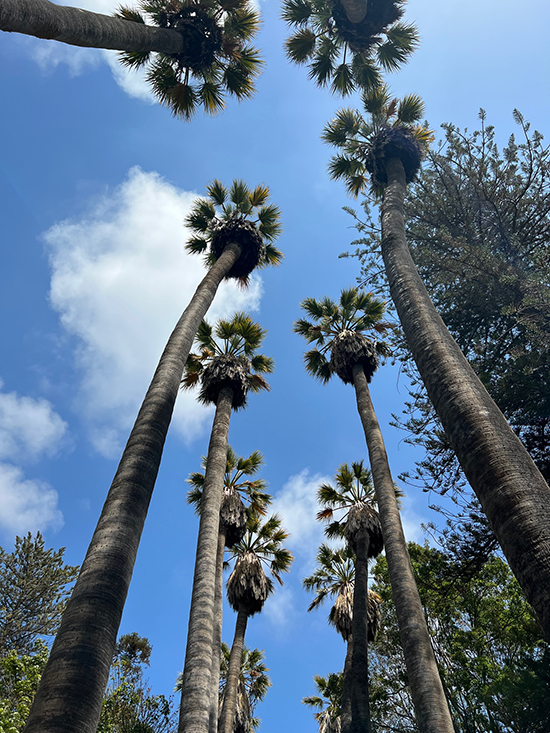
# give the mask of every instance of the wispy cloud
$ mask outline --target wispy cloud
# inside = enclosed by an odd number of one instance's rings
[[[196,195],[179,189],[156,174],[133,168],[123,184],[93,202],[87,215],[78,220],[57,223],[44,236],[48,247],[52,272],[50,300],[67,332],[77,337],[76,359],[82,378],[75,406],[88,423],[92,440],[97,450],[106,456],[115,457],[120,451],[122,438],[133,421],[169,334],[206,271],[200,259],[186,254],[184,246],[187,236],[183,221]],[[262,280],[254,276],[247,291],[230,282],[222,283],[208,315],[210,321],[229,316],[237,310],[254,310],[259,306]],[[193,394],[183,393],[179,396],[173,423],[185,440],[191,440],[201,432],[208,410],[196,403]]]

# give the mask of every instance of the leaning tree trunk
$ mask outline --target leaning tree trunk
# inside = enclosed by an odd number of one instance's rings
[[[219,729],[220,733],[233,733],[236,711],[238,684],[241,668],[242,655],[248,618],[248,615],[242,608],[237,615],[234,639],[232,644],[224,694],[224,700],[219,723]]]
[[[182,695],[178,730],[182,733],[208,733],[211,701],[211,677],[213,665],[217,662],[219,671],[219,654],[217,661],[213,657],[213,644],[215,637],[216,564],[220,521],[220,512],[227,459],[229,425],[233,402],[233,389],[224,386],[220,392],[216,405],[216,411],[208,451],[201,505],[200,519],[184,669],[182,683]]]
[[[215,594],[214,599],[214,621],[212,651],[212,659],[210,685],[210,702],[209,725],[209,733],[217,733],[218,727],[219,705],[219,692],[220,670],[222,635],[223,613],[223,563],[225,551],[225,543],[226,533],[220,521],[219,530],[216,563]]]
[[[100,715],[103,697],[115,648],[118,631],[142,531],[160,463],[165,439],[185,364],[199,325],[214,297],[220,283],[240,254],[240,245],[229,245],[205,276],[170,336],[140,410],[123,454],[71,597],[65,611],[25,727],[25,733],[95,733]]]
[[[363,21],[367,13],[367,0],[341,0],[341,3],[344,8],[348,20],[352,23],[359,23]]]
[[[370,726],[369,692],[368,679],[368,613],[368,568],[367,564],[369,541],[367,532],[361,532],[357,538],[356,550],[352,626],[352,649],[350,674],[351,678],[351,721],[342,716],[342,733],[370,733]]]
[[[349,634],[347,641],[347,647],[343,673],[342,691],[340,721],[341,719],[341,729],[343,730],[345,726],[351,725],[352,708],[351,707],[351,689],[352,685],[351,666],[353,650],[353,635]]]
[[[437,666],[423,610],[415,581],[403,531],[392,478],[381,432],[371,400],[363,365],[357,364],[352,369],[358,409],[365,434],[382,529],[394,604],[396,608],[400,637],[405,659],[412,698],[419,729],[423,733],[453,733],[453,726]]]
[[[46,0],[0,0],[0,30],[25,34],[45,39],[50,39],[77,46],[140,52],[157,51],[169,54],[181,53],[184,49],[184,40],[181,33],[173,29],[156,27],[71,7],[54,4]]]
[[[406,243],[403,210],[406,187],[404,170],[400,160],[393,158],[386,163],[388,181],[382,206],[382,252],[391,293],[408,343],[426,389],[465,474],[480,502],[507,559],[529,602],[534,609],[546,637],[550,642],[550,490],[525,448],[489,395],[472,369],[435,309],[416,269]]]

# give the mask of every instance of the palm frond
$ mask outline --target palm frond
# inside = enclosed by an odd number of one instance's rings
[[[307,62],[313,55],[315,51],[316,41],[316,35],[310,29],[300,29],[291,36],[285,43],[286,56],[292,61],[299,64]]]
[[[306,371],[311,375],[315,377],[324,383],[328,382],[332,376],[332,372],[328,361],[324,355],[320,353],[316,348],[304,354],[304,359]]]
[[[313,10],[312,4],[306,0],[284,0],[281,16],[284,21],[293,25],[301,25],[307,22],[312,14]]]

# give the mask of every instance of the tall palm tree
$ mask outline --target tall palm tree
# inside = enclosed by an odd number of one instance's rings
[[[383,343],[366,337],[363,332],[370,331],[383,334],[389,325],[383,322],[384,303],[371,295],[353,288],[342,291],[338,304],[327,297],[318,302],[311,297],[303,301],[302,306],[312,320],[300,319],[295,323],[294,330],[304,336],[308,343],[316,343],[317,347],[305,353],[306,370],[326,384],[335,372],[345,384],[354,384],[358,410],[364,429],[382,529],[393,597],[395,602],[402,644],[419,728],[430,733],[452,733],[453,728],[414,578],[402,527],[395,491],[382,436],[367,386],[378,366],[378,355],[387,353],[387,348]]]
[[[319,486],[318,498],[321,505],[325,507],[318,514],[316,518],[330,522],[325,531],[329,537],[344,536],[349,550],[354,556],[354,580],[352,626],[352,648],[351,659],[344,669],[342,712],[342,732],[349,733],[370,730],[367,645],[369,636],[374,641],[374,630],[369,630],[369,601],[375,603],[368,593],[368,559],[378,556],[383,548],[382,528],[374,505],[375,499],[371,475],[361,461],[352,463],[351,468],[345,463],[340,466],[335,477],[336,488],[329,484]]]
[[[334,159],[331,168],[332,176],[345,178],[349,192],[357,194],[367,185],[366,172],[370,173],[373,186],[383,192],[381,208],[382,232],[381,248],[391,295],[414,360],[451,445],[471,486],[480,502],[507,559],[538,619],[546,638],[550,641],[550,489],[528,453],[470,366],[437,312],[416,269],[406,242],[403,205],[407,185],[420,165],[423,149],[411,128],[415,120],[410,116],[391,126],[383,123],[384,116],[388,117],[388,97],[372,104],[367,97],[366,111],[372,115],[368,125],[358,113],[339,113],[326,129],[325,139],[343,150],[343,154]],[[417,103],[416,121],[423,114]]]
[[[232,410],[244,408],[249,393],[270,389],[263,375],[273,371],[274,363],[272,359],[256,352],[267,333],[245,313],[237,313],[231,321],[219,320],[214,330],[206,321],[201,322],[196,341],[201,351],[189,355],[182,384],[186,389],[200,384],[198,399],[205,404],[216,404],[216,409],[208,451],[200,507],[200,519],[182,687],[179,730],[186,733],[207,732],[209,725],[211,690],[211,681],[216,623],[215,618],[216,575],[218,540],[220,532],[220,514],[227,463],[229,422]],[[216,667],[220,653],[216,650]]]
[[[263,185],[250,192],[242,182],[235,181],[229,192],[216,180],[209,188],[210,200],[199,199],[187,220],[188,226],[200,234],[201,244],[198,248],[196,234],[187,247],[192,251],[207,252],[210,267],[170,336],[140,410],[120,462],[70,600],[66,608],[24,731],[33,733],[95,733],[124,605],[148,508],[160,463],[163,448],[185,364],[199,325],[210,305],[221,281],[228,277],[237,277],[244,283],[251,269],[279,263],[282,254],[271,244],[280,229],[276,207],[266,205],[268,191]]]
[[[216,576],[214,620],[214,632],[212,650],[210,720],[210,733],[216,733],[218,720],[218,704],[220,676],[220,669],[217,662],[222,652],[223,588],[223,565],[225,548],[232,546],[244,536],[246,529],[247,509],[263,514],[267,505],[271,503],[272,497],[265,491],[266,483],[262,478],[251,479],[259,470],[263,463],[263,455],[257,450],[246,458],[237,455],[232,448],[228,446],[226,466],[221,504],[216,562]],[[203,488],[205,480],[205,473],[195,472],[186,480],[192,485],[187,497],[188,502],[195,506],[196,513],[200,515]],[[203,457],[203,468],[206,468],[207,458]]]
[[[147,78],[160,102],[170,108],[175,115],[190,119],[201,104],[207,112],[214,114],[224,108],[224,93],[243,99],[251,96],[254,91],[253,81],[262,66],[257,50],[248,44],[259,28],[259,14],[247,0],[189,0],[139,0],[139,11],[121,6],[115,17],[51,3],[46,0],[0,0],[0,30],[16,32],[60,41],[72,45],[120,50],[122,63],[134,68],[148,64]]]
[[[263,522],[258,513],[250,513],[247,525],[247,531],[243,539],[232,548],[230,552],[235,562],[234,569],[227,582],[227,595],[230,605],[237,613],[235,632],[226,680],[225,697],[219,724],[220,733],[233,733],[239,672],[245,633],[249,617],[262,611],[265,602],[274,589],[273,581],[264,572],[262,564],[268,565],[271,576],[282,585],[281,573],[289,570],[294,557],[282,544],[289,535],[281,526],[281,519],[276,513]]]
[[[314,676],[314,680],[318,695],[303,697],[302,703],[319,711],[314,713],[314,717],[319,724],[319,733],[341,733],[341,705],[343,681],[343,673],[331,673],[325,678],[319,675]]]
[[[268,674],[269,670],[264,663],[264,651],[257,649],[250,650],[247,646],[243,645],[237,693],[237,701],[234,727],[232,733],[255,733],[260,724],[260,720],[254,714],[256,705],[263,700],[271,684]],[[221,646],[220,676],[220,713],[225,695],[226,682],[229,668],[231,649],[224,641]]]
[[[345,709],[345,725],[349,727],[351,718],[351,699],[353,640],[354,594],[356,571],[355,555],[349,546],[335,550],[322,543],[317,553],[317,566],[312,575],[303,580],[304,589],[315,592],[315,597],[307,610],[310,611],[319,606],[328,597],[337,596],[329,614],[329,620],[347,644],[347,650],[344,668],[344,680],[342,684],[343,697],[338,702],[338,717],[341,709]],[[367,638],[360,641],[366,653],[366,641],[374,641],[380,622],[380,597],[368,590],[366,613],[366,622]],[[366,669],[358,671],[357,684],[364,686],[367,680]],[[359,655],[355,665],[364,663],[364,659]],[[357,599],[359,606],[364,599],[359,594]],[[365,611],[361,607],[357,616]]]
[[[345,96],[357,89],[362,90],[374,88],[380,85],[383,71],[394,71],[406,62],[418,44],[418,34],[415,25],[400,22],[404,9],[405,0],[369,0],[367,13],[361,23],[351,19],[344,5],[349,0],[284,0],[282,15],[287,24],[296,29],[286,42],[286,52],[290,60],[298,64],[308,64],[310,77],[321,87],[330,85],[332,92]],[[352,0],[351,4],[360,7],[349,10],[355,18],[354,10],[364,11],[366,0]]]

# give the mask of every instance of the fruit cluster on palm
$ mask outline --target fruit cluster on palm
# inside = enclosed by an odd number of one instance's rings
[[[404,0],[369,0],[366,14],[360,22],[350,21],[345,0],[284,0],[282,17],[295,31],[286,42],[286,51],[289,59],[298,64],[308,64],[310,77],[320,86],[330,85],[332,92],[347,96],[355,90],[363,90],[375,88],[381,83],[383,71],[394,71],[409,58],[418,43],[418,35],[414,25],[400,22],[404,12]]]

